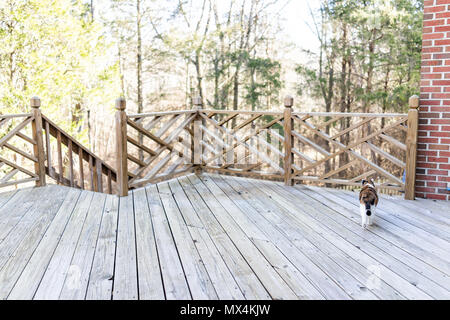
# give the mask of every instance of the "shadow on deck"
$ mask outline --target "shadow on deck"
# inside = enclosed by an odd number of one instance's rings
[[[206,174],[188,176],[133,191],[129,196],[124,198],[54,185],[0,194],[0,299],[272,299],[450,299],[450,210],[448,202],[436,202],[429,200],[408,201],[393,197],[382,196],[374,225],[368,231],[360,228],[357,195],[347,191],[300,186],[286,187],[279,183]]]

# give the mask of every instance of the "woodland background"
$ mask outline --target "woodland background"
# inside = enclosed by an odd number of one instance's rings
[[[102,158],[112,158],[114,152],[112,135],[114,123],[114,100],[121,95],[127,99],[129,113],[191,108],[191,97],[198,94],[206,107],[231,110],[282,110],[281,102],[285,94],[295,95],[295,111],[378,112],[406,112],[408,97],[417,93],[419,88],[423,0],[310,0],[310,31],[318,45],[312,50],[310,45],[286,41],[282,35],[300,31],[283,29],[283,9],[290,0],[89,0],[0,0],[0,113],[19,113],[29,111],[29,98],[37,94],[41,99],[43,112]],[[350,125],[341,120],[339,129],[344,129]]]

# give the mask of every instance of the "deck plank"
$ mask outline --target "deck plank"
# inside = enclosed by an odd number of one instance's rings
[[[32,299],[40,283],[42,278],[63,233],[74,209],[81,194],[81,191],[76,189],[69,189],[67,196],[57,213],[50,226],[29,261],[7,299],[21,299],[25,300]]]
[[[270,264],[248,237],[249,235],[256,235],[256,239],[263,240],[268,239],[260,230],[256,228],[240,209],[229,199],[211,179],[202,176],[198,178],[203,182],[204,186],[210,190],[210,195],[219,201],[222,207],[219,211],[214,212],[216,218],[227,231],[233,241],[239,249],[246,259],[251,267],[273,299],[294,299],[297,297],[292,290],[284,281],[276,271],[272,268]],[[233,218],[233,215],[244,220],[240,226]],[[254,227],[244,232],[242,228],[246,227],[251,225]],[[239,215],[237,211],[240,211]]]
[[[448,233],[440,229],[438,225],[435,224],[431,231],[426,224],[416,219],[411,219],[411,217],[402,216],[398,213],[398,209],[395,208],[387,202],[380,202],[376,210],[377,221],[381,221],[381,219],[388,222],[387,226],[391,227],[392,225],[396,226],[394,230],[398,230],[397,227],[407,231],[422,239],[422,243],[428,243],[437,254],[446,252],[450,252],[450,244],[447,239]],[[345,200],[359,208],[359,203],[357,200],[357,196],[348,195],[344,193],[337,192],[331,189],[328,191]]]
[[[18,191],[19,193],[19,190],[11,190],[13,191],[4,192],[0,193],[0,208],[4,206]]]
[[[127,197],[121,197],[119,201],[119,212],[116,250],[113,289],[113,300],[137,300],[139,297],[138,288],[137,265],[135,226],[133,202],[134,193],[132,193]]]
[[[345,234],[345,241],[339,240],[342,239],[341,232],[337,232],[343,228],[330,219],[323,219],[323,215],[319,212],[314,214],[314,205],[307,202],[307,198],[302,198],[287,191],[284,187],[275,184],[268,186],[272,191],[271,195],[275,196],[274,190],[281,195],[285,202],[289,199],[290,203],[284,203],[285,206],[292,206],[290,210],[298,210],[300,202],[306,215],[301,215],[291,216],[295,219],[301,218],[310,226],[322,231],[322,234],[339,248],[351,256],[358,257],[360,263],[367,268],[374,266],[380,271],[380,276],[383,280],[409,299],[429,299],[430,295],[426,294],[423,289],[439,296],[445,295],[447,291],[441,287],[430,285],[429,281],[420,274],[407,266],[399,263],[378,248],[362,240],[361,238],[350,233]],[[404,278],[409,278],[409,281]]]
[[[388,222],[381,220],[375,219],[373,227],[369,229],[369,232],[373,232],[404,250],[428,263],[449,275],[450,265],[447,261],[445,261],[438,255],[429,250],[427,246],[422,244],[415,238],[413,234],[398,227],[394,226],[390,228]],[[344,208],[338,212],[353,220],[356,224],[360,225],[360,220],[359,207],[356,207],[354,204],[342,199],[327,191],[321,190],[321,194],[326,195],[329,205],[332,206],[336,204]],[[316,193],[318,193],[316,188],[307,187]],[[449,258],[447,253],[443,256]]]
[[[158,189],[161,199],[172,233],[182,264],[183,268],[193,299],[217,299],[218,297],[207,272],[199,255],[197,249],[185,223],[179,211],[178,206],[167,183],[158,183]]]
[[[156,244],[152,222],[145,189],[142,188],[137,190],[133,191],[135,216],[136,234],[136,245],[138,261],[138,273],[139,295],[140,299],[145,300],[162,300],[165,298]]]
[[[71,261],[90,206],[94,193],[89,191],[82,191],[82,192],[68,223],[49,264],[36,292],[33,299],[42,300],[54,300],[59,298],[61,291],[63,287],[67,272],[69,271]]]
[[[38,199],[39,192],[35,192],[32,188],[30,189],[20,190],[12,196],[8,202],[0,209],[0,245],[11,231],[19,222],[33,206]]]
[[[156,185],[146,187],[146,192],[155,234],[156,243],[159,257],[160,265],[165,291],[166,299],[171,300],[186,299],[188,300],[192,298],[184,273],[170,228]]]
[[[276,205],[270,198],[257,188],[254,187],[250,182],[240,179],[226,179],[226,181],[232,185],[244,195],[247,193],[249,198],[259,210],[273,225],[277,227],[296,244],[301,244],[300,241],[312,244],[316,246],[315,250],[321,250],[325,255],[329,257],[342,268],[359,281],[362,288],[367,287],[366,282],[372,275],[368,270],[358,263],[358,261],[343,252],[322,237],[305,226],[302,229],[297,227],[298,223],[294,224],[292,220],[288,219],[282,219],[272,212],[285,212],[285,209]],[[373,292],[380,298],[385,299],[404,299],[404,297],[394,289],[380,279],[378,285],[370,289]],[[315,262],[317,254],[311,255],[311,259]],[[241,184],[244,189],[239,189],[237,183]],[[320,262],[318,265],[322,265]],[[327,272],[326,268],[324,271]]]
[[[382,195],[374,225],[366,229],[361,228],[356,192],[301,185],[291,187],[275,182],[204,173],[191,174],[132,191],[125,198],[55,185],[27,188],[0,194],[0,299],[88,299],[92,300],[179,299],[450,299],[450,216],[446,215],[450,203],[427,200],[406,201],[399,197]]]
[[[81,300],[85,299],[95,251],[96,246],[106,199],[106,194],[99,193],[95,193],[90,204],[86,219],[73,255],[65,281],[59,297],[60,300]]]
[[[117,230],[118,216],[118,208],[119,198],[114,195],[108,195],[105,204],[97,244],[95,251],[91,273],[89,280],[86,299],[93,300],[111,300],[112,296],[114,269],[115,254]]]
[[[273,224],[271,223],[280,224],[284,223],[277,217],[273,217],[271,210],[265,210],[266,204],[260,205],[255,201],[256,197],[252,196],[248,196],[247,190],[253,190],[252,185],[245,189],[233,183],[231,178],[222,179],[215,175],[212,178],[216,183],[232,199],[241,205],[247,202],[253,206],[244,205],[245,211],[248,215],[253,217],[254,223],[267,234],[271,236],[271,242],[278,248],[288,257],[298,257],[296,261],[301,260],[300,269],[307,273],[312,277],[315,276],[313,281],[329,299],[349,299],[344,295],[340,294],[343,290],[351,297],[355,299],[378,299],[375,295],[364,287],[363,283],[359,282],[326,255],[322,252],[318,251],[311,242],[304,238],[302,242],[296,245],[299,238],[299,233],[294,241]],[[334,291],[338,293],[333,296]],[[246,199],[241,202],[240,199]],[[278,211],[278,208],[272,208]]]
[[[236,282],[215,246],[199,217],[184,191],[178,180],[169,181],[170,188],[185,222],[199,254],[202,260],[209,277],[219,299],[226,300],[243,299],[244,297]]]
[[[28,230],[22,236],[12,255],[0,271],[0,299],[5,299],[13,287],[45,233],[51,222],[58,211],[64,200],[67,195],[67,190],[63,188],[49,188],[45,189],[35,190],[35,193],[42,196],[44,191],[54,189],[45,197],[41,197],[40,201],[36,202],[27,214],[25,218],[20,221],[24,224],[30,222]],[[6,239],[3,243],[7,243]]]
[[[330,203],[329,198],[306,188],[301,188],[299,191],[317,201],[324,206],[321,211],[331,219],[332,219],[350,231],[360,236],[365,240],[382,250],[387,254],[402,262],[402,263],[419,272],[437,284],[442,286],[448,290],[450,290],[450,277],[445,273],[421,260],[426,254],[425,252],[421,255],[416,256],[403,250],[396,242],[390,242],[381,236],[384,236],[376,231],[379,229],[363,230],[359,225],[359,215],[353,215],[355,224],[349,222],[353,220],[346,215],[347,211],[337,203]],[[328,210],[326,206],[331,206]]]
[[[208,233],[221,257],[230,271],[239,288],[246,299],[269,299],[270,296],[239,250],[232,241],[227,233],[222,227],[215,217],[212,211],[216,206],[220,206],[220,204],[207,196],[207,192],[200,180],[195,180],[193,176],[178,179],[184,190],[188,196],[195,211],[202,222],[205,229]],[[208,203],[201,196],[206,196]]]

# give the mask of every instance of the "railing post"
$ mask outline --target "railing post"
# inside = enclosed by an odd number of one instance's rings
[[[125,111],[126,107],[126,101],[123,97],[116,100],[115,106],[116,110],[116,116],[115,120],[116,124],[116,145],[117,167],[117,183],[118,189],[117,191],[119,196],[128,196],[128,184],[127,145],[127,115]]]
[[[293,97],[287,95],[284,101],[285,108],[284,113],[284,148],[285,152],[284,157],[284,179],[285,185],[289,186],[293,186],[292,171],[293,158],[292,151],[293,146],[292,131],[293,126],[292,109],[294,101]]]
[[[202,147],[201,143],[202,139],[202,132],[201,127],[202,121],[198,111],[202,109],[202,100],[200,96],[196,96],[198,97],[193,98],[193,103],[194,107],[197,111],[197,115],[194,119],[193,126],[193,132],[192,149],[191,147],[192,153],[192,162],[194,165],[196,173],[199,173],[201,168],[202,162]]]
[[[405,200],[415,200],[415,185],[416,165],[417,149],[418,127],[418,117],[419,97],[416,95],[410,97],[409,101],[408,124],[406,143],[407,147],[406,160],[406,168],[405,191]]]
[[[30,101],[31,111],[34,118],[32,122],[32,131],[33,139],[36,143],[33,147],[34,155],[37,159],[34,165],[35,167],[35,173],[38,175],[39,179],[36,183],[36,186],[46,186],[45,159],[45,155],[43,142],[42,121],[42,116],[40,108],[41,102],[40,97],[33,97]]]

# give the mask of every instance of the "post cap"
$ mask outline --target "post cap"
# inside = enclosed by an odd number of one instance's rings
[[[202,106],[202,100],[200,96],[198,95],[194,97],[193,96],[192,101],[193,105],[199,108],[203,107]]]
[[[413,109],[417,109],[419,106],[419,96],[415,95],[414,95],[409,98],[409,107]]]
[[[125,98],[121,97],[117,99],[116,99],[115,103],[115,107],[117,110],[122,111],[126,109],[126,102]]]
[[[30,99],[30,104],[31,108],[39,108],[41,105],[41,101],[39,97],[35,96]]]
[[[284,106],[288,108],[291,108],[293,106],[294,102],[294,98],[291,96],[289,95],[285,97],[284,102]]]

